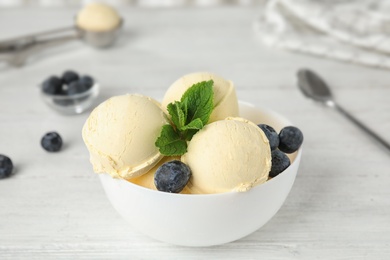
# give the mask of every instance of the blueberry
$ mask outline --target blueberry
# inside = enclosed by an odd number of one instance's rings
[[[258,126],[261,128],[267,137],[269,141],[271,149],[271,151],[275,150],[278,147],[279,143],[279,137],[277,132],[271,126],[264,124],[259,124]]]
[[[63,84],[61,88],[61,91],[57,94],[62,95],[69,95],[67,94],[68,92],[68,85],[67,84]]]
[[[6,178],[10,176],[12,172],[13,168],[13,164],[10,158],[4,155],[1,155],[0,153],[0,179]]]
[[[73,81],[68,85],[67,92],[68,95],[73,95],[82,93],[88,90],[86,86],[80,83],[80,81]]]
[[[61,79],[55,76],[52,76],[43,82],[42,86],[43,92],[54,95],[60,93],[62,88],[62,83]]]
[[[292,153],[298,150],[301,145],[303,142],[303,135],[301,131],[296,127],[292,126],[287,126],[282,129],[279,134],[279,144],[278,148],[282,151],[286,153]]]
[[[191,176],[191,172],[188,166],[180,161],[174,160],[169,162],[165,163],[158,168],[155,174],[154,178],[154,182],[157,189],[161,191],[172,193],[178,193],[182,191],[188,182]]]
[[[70,83],[79,79],[79,75],[75,72],[70,70],[66,71],[65,71],[62,76],[62,81],[66,84],[70,84]]]
[[[87,90],[91,88],[93,86],[94,82],[93,78],[89,76],[82,76],[81,78],[80,76],[79,83]]]
[[[42,137],[41,141],[41,145],[46,151],[51,152],[56,152],[60,150],[62,146],[62,139],[60,135],[56,132],[49,132]]]
[[[287,155],[282,152],[279,150],[275,150],[271,152],[272,158],[272,164],[271,169],[269,173],[269,177],[274,177],[285,170],[290,165],[290,161]]]

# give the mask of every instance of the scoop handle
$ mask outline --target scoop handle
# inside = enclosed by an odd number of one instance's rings
[[[330,106],[334,108],[335,110],[339,112],[345,117],[348,119],[358,127],[364,132],[375,140],[379,143],[390,152],[390,144],[385,140],[368,127],[339,105],[337,103],[333,102],[332,103]]]
[[[33,54],[44,49],[64,43],[74,39],[81,38],[80,34],[73,25],[71,26],[33,34],[22,36],[8,40],[0,41],[0,61],[4,61],[13,66],[18,67],[23,65],[28,57]]]

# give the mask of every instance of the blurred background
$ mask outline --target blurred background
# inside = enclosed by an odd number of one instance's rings
[[[133,5],[149,7],[174,7],[190,5],[194,6],[205,6],[228,5],[254,5],[263,4],[267,0],[104,0],[98,2],[102,2],[117,6]],[[0,7],[7,7],[30,6],[40,6],[44,7],[57,6],[71,6],[93,2],[90,0],[0,0]]]

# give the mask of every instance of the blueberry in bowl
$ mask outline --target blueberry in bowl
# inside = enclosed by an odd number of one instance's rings
[[[76,81],[80,78],[79,77],[78,73],[71,70],[68,70],[63,73],[62,78],[61,78],[64,83],[69,84],[74,81]]]
[[[174,160],[164,164],[157,170],[154,178],[154,182],[156,186],[157,190],[167,192],[174,193],[178,193],[182,191],[188,182],[190,178],[191,174],[189,167],[185,164],[178,160]]]
[[[63,114],[79,114],[91,107],[99,92],[99,86],[91,76],[87,75],[80,75],[76,71],[68,70],[63,73],[61,77],[54,75],[49,77],[40,85],[41,89],[41,95],[44,101],[53,109]]]

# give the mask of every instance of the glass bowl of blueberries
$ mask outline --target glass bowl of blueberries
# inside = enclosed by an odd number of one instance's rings
[[[87,75],[80,75],[76,71],[68,70],[63,73],[61,77],[55,76],[51,76],[44,81],[41,85],[41,95],[44,101],[53,109],[63,114],[78,114],[82,113],[92,106],[99,93],[99,86],[91,76]]]

